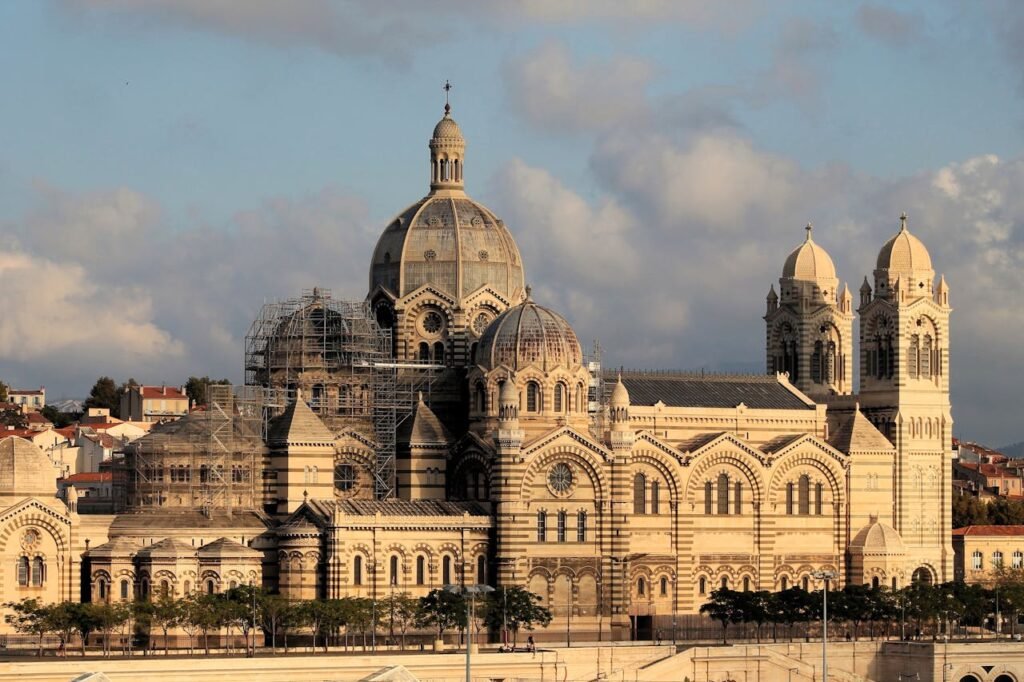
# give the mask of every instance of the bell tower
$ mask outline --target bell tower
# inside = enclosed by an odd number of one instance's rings
[[[847,286],[839,290],[834,264],[830,256],[813,238],[813,225],[807,224],[805,240],[787,258],[779,281],[780,289],[778,295],[772,286],[767,296],[766,328],[767,369],[769,373],[784,372],[789,375],[790,382],[809,395],[820,399],[833,395],[844,395],[852,392],[852,299]]]
[[[952,578],[949,462],[952,455],[952,422],[949,392],[949,292],[944,277],[936,284],[930,256],[924,244],[907,229],[907,215],[901,215],[899,232],[884,244],[877,258],[873,290],[866,278],[861,288],[860,325],[860,411],[895,445],[894,512],[895,527],[907,545],[908,571],[914,580],[943,582]]]

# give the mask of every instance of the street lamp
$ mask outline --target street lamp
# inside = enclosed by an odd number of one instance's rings
[[[490,593],[496,591],[492,586],[480,584],[462,585],[454,584],[443,587],[446,591],[464,596],[469,596],[469,600],[467,603],[467,624],[466,657],[465,678],[466,682],[471,682],[471,646],[472,626],[475,613],[475,599],[477,595]]]
[[[838,575],[833,571],[820,570],[812,573],[813,577],[820,580],[824,580],[823,597],[822,630],[822,682],[828,682],[827,650],[827,594],[829,585],[828,581],[835,578]]]

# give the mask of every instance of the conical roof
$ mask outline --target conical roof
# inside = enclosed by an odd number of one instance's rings
[[[57,470],[42,449],[25,439],[13,435],[0,439],[0,496],[35,497],[55,497],[57,488],[56,484]]]
[[[418,403],[415,408],[412,418],[402,425],[400,437],[411,444],[446,444],[451,442],[450,434],[436,415],[424,401],[421,393]]]
[[[285,447],[295,445],[332,446],[335,439],[334,435],[311,409],[301,397],[297,396],[295,400],[287,407],[284,413],[272,420],[268,432],[268,443],[272,446]]]
[[[841,451],[848,454],[855,451],[867,451],[892,450],[894,446],[857,408],[848,413],[839,415],[835,426],[830,433],[829,442],[832,446]]]

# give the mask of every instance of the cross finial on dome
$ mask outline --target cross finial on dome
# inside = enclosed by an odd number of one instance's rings
[[[532,301],[532,286],[528,285],[525,287],[526,299],[528,301]]]
[[[900,219],[901,223],[900,231],[906,231],[906,225],[908,216],[905,211],[901,213]]]
[[[806,232],[806,240],[809,241],[812,239],[813,224],[809,220],[805,228]]]
[[[449,115],[451,109],[449,101],[449,92],[453,87],[447,79],[442,89],[445,91],[446,102],[445,105],[445,116]]]

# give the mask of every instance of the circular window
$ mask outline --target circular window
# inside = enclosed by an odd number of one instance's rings
[[[485,312],[479,312],[474,318],[472,325],[474,331],[479,335],[483,333],[489,325],[492,319],[491,315]]]
[[[29,529],[25,531],[22,540],[22,544],[27,548],[32,548],[38,545],[41,537],[39,531],[35,529]]]
[[[350,464],[340,464],[335,466],[334,477],[335,488],[342,492],[350,492],[355,486],[356,481],[355,468]]]
[[[565,493],[571,488],[573,481],[573,476],[571,468],[565,463],[559,463],[555,464],[550,470],[548,478],[548,482],[551,489],[557,493]]]
[[[436,335],[440,333],[443,327],[443,320],[440,314],[435,311],[429,311],[421,319],[421,326],[424,333],[431,335]]]

